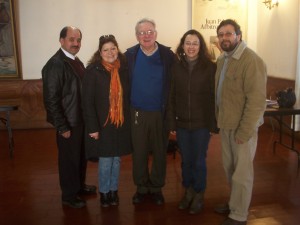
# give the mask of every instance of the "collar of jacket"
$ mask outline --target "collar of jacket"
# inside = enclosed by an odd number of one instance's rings
[[[245,42],[243,41],[241,41],[239,45],[236,47],[234,51],[229,53],[229,54],[226,52],[223,53],[220,57],[220,58],[224,58],[225,57],[230,56],[235,59],[238,60],[239,60],[243,52],[246,48],[247,46]]]

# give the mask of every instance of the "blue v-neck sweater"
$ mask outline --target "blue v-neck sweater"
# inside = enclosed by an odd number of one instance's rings
[[[158,50],[153,55],[149,56],[146,55],[139,49],[137,56],[132,78],[131,103],[132,107],[145,111],[161,111],[163,104],[163,64]]]

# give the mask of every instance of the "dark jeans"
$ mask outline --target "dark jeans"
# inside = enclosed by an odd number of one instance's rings
[[[71,137],[67,139],[57,133],[56,135],[57,139],[58,153],[58,159],[59,175],[60,185],[62,192],[62,200],[69,200],[76,197],[81,187],[83,187],[85,180],[87,162],[85,158],[83,143],[83,134],[84,130],[83,126],[78,126],[71,129]]]
[[[133,179],[139,193],[155,192],[159,192],[165,183],[166,171],[166,160],[167,138],[167,132],[164,132],[163,125],[162,112],[155,112],[135,111],[133,108],[131,111],[132,131],[133,153],[132,157],[133,159]],[[151,153],[152,159],[152,165],[149,169],[150,164],[149,161]]]
[[[200,192],[206,190],[206,178],[207,174],[206,159],[207,151],[210,138],[210,134],[208,129],[202,129],[190,130],[178,128],[177,131],[177,139],[182,159],[182,183],[185,188],[192,187],[196,192]]]

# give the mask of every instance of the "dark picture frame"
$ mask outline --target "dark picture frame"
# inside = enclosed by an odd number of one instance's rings
[[[18,48],[17,44],[16,33],[15,19],[14,4],[14,0],[1,0],[0,3],[0,79],[21,79],[21,74],[19,62]]]

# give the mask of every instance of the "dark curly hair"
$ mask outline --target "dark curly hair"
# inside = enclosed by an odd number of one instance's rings
[[[125,56],[124,55],[120,50],[117,42],[114,36],[112,35],[104,35],[99,38],[99,43],[98,50],[96,51],[88,62],[87,65],[89,65],[96,62],[101,62],[102,60],[102,56],[101,58],[100,52],[104,44],[111,42],[112,43],[117,47],[118,51],[118,59],[119,57],[120,61],[124,61],[125,60]]]
[[[207,46],[203,37],[197,30],[193,29],[189,30],[182,36],[182,37],[178,46],[176,50],[176,54],[179,59],[179,60],[186,61],[185,57],[183,56],[185,55],[183,47],[187,35],[195,35],[198,37],[200,45],[200,47],[198,55],[198,60],[200,60],[205,63],[206,62],[211,61],[212,59],[211,55],[209,53]]]

